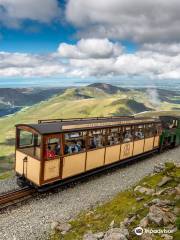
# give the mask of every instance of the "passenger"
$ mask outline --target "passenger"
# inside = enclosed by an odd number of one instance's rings
[[[128,131],[126,131],[124,137],[124,142],[127,142],[131,141],[132,137],[131,133]]]
[[[71,153],[78,152],[78,148],[74,142],[69,146],[68,152]]]
[[[55,148],[55,153],[56,155],[60,155],[60,144],[58,143],[56,143]]]
[[[118,137],[115,137],[114,140],[114,144],[118,144],[119,142]]]
[[[114,145],[114,137],[111,137],[110,144],[110,145]]]
[[[96,147],[102,147],[102,136],[100,135],[96,135],[95,137],[94,135],[94,140]]]
[[[76,141],[76,146],[78,150],[78,152],[80,152],[82,147],[81,146],[81,142],[79,140],[77,143]]]
[[[53,158],[55,158],[55,152],[52,150],[50,145],[48,145],[48,150],[47,148],[46,152],[45,156],[46,154],[46,159]]]
[[[90,148],[92,148],[90,149],[96,148],[96,144],[94,140],[95,139],[92,139]]]
[[[68,146],[69,145],[65,144],[64,153],[67,154],[68,154]]]
[[[144,134],[141,129],[139,131],[135,132],[135,135],[137,139],[143,139],[144,138]]]

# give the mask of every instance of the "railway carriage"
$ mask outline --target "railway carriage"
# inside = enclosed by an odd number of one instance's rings
[[[39,120],[37,124],[20,124],[16,125],[16,155],[15,170],[18,177],[18,183],[24,183],[32,185],[41,189],[49,187],[53,184],[59,184],[66,180],[82,176],[111,167],[117,164],[123,163],[128,161],[132,161],[140,156],[149,154],[158,150],[160,142],[159,140],[162,130],[161,122],[159,119],[149,118],[119,117],[102,117],[104,118],[64,119]]]

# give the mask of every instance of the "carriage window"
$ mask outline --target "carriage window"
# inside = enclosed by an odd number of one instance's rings
[[[64,154],[69,154],[81,152],[85,151],[85,144],[87,132],[83,131],[84,132],[76,132],[66,133],[64,136],[65,139]]]
[[[134,140],[139,140],[144,139],[144,125],[137,125],[139,126],[135,126],[134,131]]]
[[[112,129],[108,129],[107,132],[107,137],[108,135],[107,140],[107,145],[112,145],[119,144],[121,142],[122,138],[122,132],[120,128],[110,128]]]
[[[149,124],[145,126],[145,137],[148,138],[155,136],[154,135],[154,125],[153,124]]]
[[[32,146],[34,141],[34,137],[33,133],[26,131],[21,130],[20,133],[20,141],[19,146],[22,147],[28,146]]]
[[[45,150],[45,159],[54,159],[61,155],[60,137],[59,135],[56,137],[50,137],[50,136],[46,139]]]
[[[123,140],[124,144],[125,142],[129,142],[132,141],[133,137],[131,127],[124,127],[123,130]]]
[[[100,129],[102,130],[95,130],[89,131],[87,143],[87,148],[90,149],[98,148],[102,147],[106,145],[106,130],[104,129]]]
[[[33,157],[40,158],[40,151],[41,137],[40,135],[29,132],[28,131],[20,130],[19,141],[19,146],[16,147],[22,150],[21,151],[25,152],[24,153]]]
[[[162,132],[162,128],[161,124],[156,124],[155,127],[155,136],[157,136],[161,134]]]

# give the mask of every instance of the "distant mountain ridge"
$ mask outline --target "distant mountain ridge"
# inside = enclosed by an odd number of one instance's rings
[[[85,86],[80,87],[58,88],[18,88],[14,89],[8,88],[0,88],[0,117],[3,116],[14,113],[25,107],[30,107],[35,104],[48,100],[56,96],[60,96],[59,101],[74,101],[76,100],[81,101],[89,101],[93,99],[102,99],[103,102],[106,99],[115,98],[116,103],[110,103],[112,107],[116,107],[117,112],[122,115],[127,114],[137,113],[143,111],[148,111],[156,108],[164,102],[172,105],[171,109],[180,109],[180,92],[176,92],[168,90],[156,89],[152,88],[152,89],[143,88],[145,89],[131,89],[123,88],[118,86],[114,86],[110,84],[98,82]],[[90,110],[84,109],[83,108],[82,112],[86,113]],[[118,110],[118,105],[123,105],[123,107],[119,106],[119,110]]]
[[[31,106],[39,102],[46,100],[56,94],[60,94],[63,93],[64,89],[56,88],[45,89],[41,88],[16,88],[18,89],[10,88],[0,88],[0,117],[6,115],[14,113],[18,111],[23,107],[27,106]]]
[[[8,105],[21,106],[29,106],[33,104],[37,103],[50,97],[54,95],[55,94],[64,92],[63,91],[63,89],[57,88],[42,89],[38,88],[15,88],[17,89],[11,88],[0,88],[0,101],[6,103],[10,104]]]
[[[112,84],[102,83],[94,83],[89,85],[86,87],[91,87],[100,89],[109,94],[116,94],[118,91],[127,92],[130,90],[126,88],[123,88],[111,85]]]

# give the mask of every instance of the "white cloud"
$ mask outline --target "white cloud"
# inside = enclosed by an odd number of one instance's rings
[[[68,68],[68,66],[65,66],[60,60],[55,58],[50,55],[38,55],[32,54],[16,53],[0,52],[0,76],[3,77],[36,77],[40,76],[43,77],[47,77],[64,74]]]
[[[179,12],[180,6],[180,0],[174,0],[169,1],[159,0],[154,1],[150,0],[98,0],[100,1],[92,0],[69,0],[66,9],[66,17],[69,22],[81,28],[79,35],[82,37],[98,37],[120,39],[127,39],[138,42],[172,42],[180,40],[180,33],[179,29],[180,23],[180,16]]]
[[[80,58],[78,59],[85,58],[108,58],[113,56],[117,56],[121,54],[123,49],[124,48],[116,43],[115,44],[106,39],[88,38],[90,39],[82,39],[78,41],[76,45],[72,45],[64,43],[60,44],[58,51],[61,57],[70,58],[76,58],[74,59]]]
[[[131,78],[135,76],[140,78],[155,79],[180,79],[180,53],[173,54],[158,52],[148,49],[147,51],[145,48],[131,54],[121,51],[122,47],[107,40],[95,41],[88,39],[86,42],[84,39],[79,41],[76,45],[61,44],[57,51],[57,52],[45,55],[16,53],[0,52],[0,77],[45,77],[60,76],[65,78],[70,77],[86,78],[87,77],[112,77],[117,76]],[[96,54],[96,49],[92,43],[97,42],[97,52]],[[121,50],[119,51],[115,51],[116,48]],[[109,48],[105,48],[106,43]],[[99,54],[99,49],[101,49],[101,54]],[[100,42],[102,44],[101,48]]]
[[[58,1],[56,0],[0,0],[0,23],[6,26],[11,27],[19,27],[22,21],[27,19],[37,21],[44,23],[48,23],[58,17],[60,13],[60,9],[58,5]]]
[[[180,43],[166,44],[168,43],[157,43],[153,44],[149,43],[147,44],[143,44],[141,48],[142,49],[146,51],[151,51],[164,54],[172,55],[176,55],[180,54]]]

